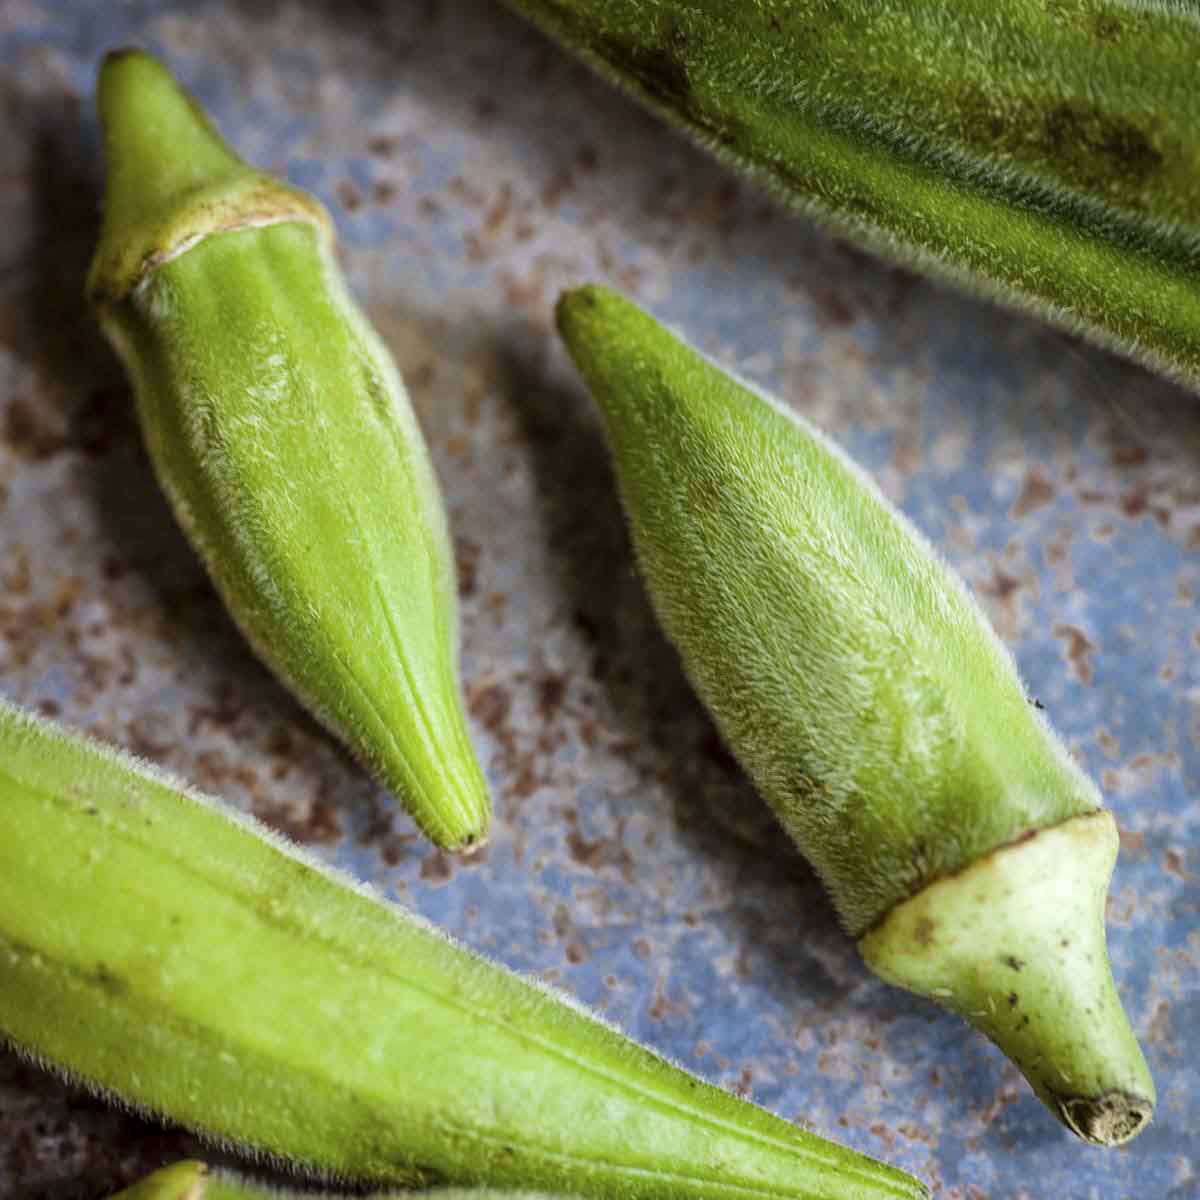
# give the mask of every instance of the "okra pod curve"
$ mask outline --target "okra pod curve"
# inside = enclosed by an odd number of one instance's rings
[[[660,621],[724,738],[826,886],[842,921],[871,967],[884,978],[939,1001],[969,1019],[1011,1057],[1052,1112],[1084,1139],[1111,1145],[1133,1137],[1151,1117],[1156,1092],[1117,995],[1106,953],[1103,902],[1117,851],[1117,828],[1099,795],[1027,696],[1012,659],[958,578],[845,453],[801,418],[725,373],[612,290],[590,285],[563,295],[557,313],[559,331],[600,407],[640,568]]]
[[[870,249],[1050,320],[1196,387],[1200,384],[1200,86],[1200,9],[1168,0],[955,0],[851,0],[836,4],[811,0],[510,0],[510,4],[673,124],[804,212]]]
[[[263,660],[397,794],[426,835],[445,848],[469,847],[485,840],[491,805],[467,732],[457,681],[457,597],[453,558],[442,501],[425,444],[395,364],[352,299],[336,265],[329,216],[313,198],[243,165],[158,61],[138,51],[109,54],[100,71],[98,94],[108,166],[104,221],[87,288],[103,327],[133,381],[142,429],[157,476],[229,611]]]
[[[0,703],[0,1033],[19,1049],[135,1107],[233,1143],[343,1179],[414,1186],[440,1182],[650,1200],[918,1200],[928,1193],[914,1178],[803,1130],[696,1078],[627,1039],[571,1001],[458,947],[424,921],[304,858],[277,836],[114,751],[76,736]]]
[[[155,1172],[114,1196],[110,1200],[340,1200],[335,1193],[317,1193],[307,1189],[302,1193],[287,1192],[228,1171],[213,1171],[203,1162],[192,1160],[177,1163]],[[404,1191],[371,1194],[358,1200],[569,1200],[565,1197],[542,1193],[477,1189],[438,1188],[420,1192]]]

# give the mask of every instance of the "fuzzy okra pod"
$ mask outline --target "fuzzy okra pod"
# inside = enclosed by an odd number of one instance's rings
[[[1026,695],[1011,657],[969,595],[921,536],[841,451],[805,421],[723,372],[625,299],[605,288],[590,285],[565,294],[558,306],[558,327],[602,412],[637,557],[658,616],[725,740],[826,885],[842,920],[871,967],[884,978],[937,1000],[968,1018],[1015,1061],[1042,1100],[1079,1136],[1108,1145],[1131,1139],[1151,1117],[1155,1096],[1152,1080],[1117,996],[1107,957],[1103,919],[1105,893],[1117,851],[1117,830],[1100,797]]]
[[[808,214],[874,250],[1029,311],[1200,387],[1200,86],[1200,22],[1195,5],[1156,0],[955,0],[852,0],[835,4],[817,0],[509,0],[512,5],[668,120]]]
[[[159,63],[143,53],[123,50],[104,60],[98,90],[109,175],[101,240],[89,277],[89,295],[132,380],[147,447],[161,485],[237,624],[280,679],[395,792],[427,835],[443,847],[467,847],[486,838],[491,804],[467,734],[457,682],[457,601],[454,563],[440,493],[415,416],[388,351],[351,299],[335,261],[331,222],[316,200],[242,164]]]
[[[651,1200],[919,1200],[928,1194],[915,1178],[804,1131],[687,1073],[624,1037],[575,1004],[457,946],[425,922],[305,859],[278,837],[135,762],[0,702],[0,1034],[21,1050],[125,1102],[210,1135],[341,1178],[414,1186],[440,1182]]]
[[[351,1200],[332,1193],[317,1193],[307,1189],[302,1193],[286,1192],[234,1173],[221,1170],[213,1172],[204,1162],[189,1160],[160,1169],[114,1196],[110,1200]],[[568,1200],[564,1197],[532,1192],[445,1188],[437,1188],[419,1192],[406,1191],[371,1194],[358,1200]]]

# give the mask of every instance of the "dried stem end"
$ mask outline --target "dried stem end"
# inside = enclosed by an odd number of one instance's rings
[[[1149,1071],[1116,992],[1105,946],[1104,901],[1118,846],[1116,823],[1108,811],[1096,811],[1039,831],[989,854],[953,876],[935,882],[896,908],[858,943],[867,963],[884,979],[935,1000],[968,1019],[1013,1059],[1045,1104],[1078,1136],[1109,1147],[1130,1140],[1151,1120],[1156,1095]]]

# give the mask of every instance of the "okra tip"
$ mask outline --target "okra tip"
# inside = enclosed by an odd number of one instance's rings
[[[102,231],[87,283],[89,298],[100,303],[119,299],[133,289],[147,272],[193,245],[210,232],[298,219],[326,229],[329,219],[311,198],[249,167],[231,150],[200,106],[155,57],[139,49],[128,47],[110,51],[101,62],[97,82],[97,103],[103,134],[107,172]]]
[[[997,850],[957,874],[933,883],[895,909],[858,943],[866,961],[884,979],[935,1000],[968,1019],[1016,1063],[1041,1099],[1079,1138],[1112,1147],[1131,1140],[1150,1122],[1155,1106],[1154,1082],[1116,991],[1107,952],[1104,927],[1105,898],[1117,851],[1117,828],[1111,813],[1102,810],[1069,819]]]

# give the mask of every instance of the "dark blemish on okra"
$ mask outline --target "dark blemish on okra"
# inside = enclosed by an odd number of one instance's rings
[[[627,39],[609,35],[598,37],[592,43],[593,52],[601,59],[632,77],[654,99],[667,104],[676,103],[690,109],[692,105],[692,88],[687,67],[677,51],[684,45],[682,31],[676,31],[660,46],[649,46]]]
[[[1162,165],[1163,157],[1143,131],[1133,122],[1120,119],[1092,104],[1066,101],[1054,106],[1045,114],[1040,147],[1049,158],[1060,165],[1073,182],[1090,189],[1115,179],[1131,188],[1142,188]]]
[[[1004,958],[1005,965],[1015,972],[1021,972],[1025,965],[1023,960],[1013,955],[1009,955]]]

